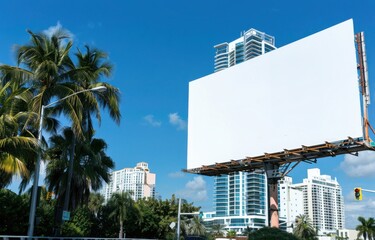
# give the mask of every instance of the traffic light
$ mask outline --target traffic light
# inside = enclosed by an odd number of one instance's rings
[[[203,217],[203,212],[201,210],[199,213],[199,219],[202,219]]]
[[[358,187],[354,189],[355,199],[358,200],[362,200],[362,188]]]

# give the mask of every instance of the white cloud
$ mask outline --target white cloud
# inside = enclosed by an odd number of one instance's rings
[[[192,181],[187,182],[184,189],[178,192],[177,191],[177,195],[183,198],[193,201],[204,201],[208,200],[206,183],[202,176],[196,176],[198,177],[194,177]]]
[[[154,127],[160,127],[162,123],[162,122],[155,119],[153,115],[150,114],[148,115],[143,118],[146,123]]]
[[[345,213],[346,221],[347,225],[346,228],[354,229],[359,223],[357,219],[360,215],[361,216],[366,218],[373,217],[373,213],[372,209],[375,209],[375,199],[373,198],[367,198],[366,200],[360,201],[353,201],[355,200],[345,202]]]
[[[172,125],[177,126],[178,131],[179,130],[183,130],[186,129],[187,123],[186,125],[186,121],[181,118],[178,114],[179,113],[170,113],[169,116],[169,121]]]
[[[73,40],[74,36],[69,30],[63,28],[63,27],[59,21],[58,21],[56,25],[55,26],[51,26],[47,29],[42,31],[44,32],[43,33],[50,37],[56,32],[60,30],[64,30],[64,31],[71,40],[72,38]],[[61,41],[63,42],[61,43],[65,44],[69,41],[66,39],[65,39]]]
[[[348,176],[353,177],[372,177],[374,176],[375,168],[375,152],[371,151],[362,151],[364,152],[359,152],[358,158],[357,156],[349,155],[350,154],[345,155],[344,160],[340,163],[340,167]]]
[[[172,178],[181,178],[185,177],[185,173],[184,173],[180,171],[176,172],[173,172],[168,174],[169,177]]]

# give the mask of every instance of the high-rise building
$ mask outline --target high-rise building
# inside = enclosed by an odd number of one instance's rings
[[[229,43],[225,42],[214,46],[216,50],[215,55],[215,72],[222,70],[240,63],[248,60],[255,57],[266,53],[276,49],[275,44],[275,38],[271,36],[259,31],[255,29],[250,29],[242,33],[241,32],[241,37]]]
[[[304,213],[303,202],[303,191],[299,188],[293,187],[292,178],[290,177],[286,176],[279,181],[279,218],[284,220],[284,224],[286,224],[282,226],[289,232],[293,232],[293,225],[297,216]]]
[[[233,174],[219,176],[215,177],[214,190],[214,204],[215,210],[214,214],[210,214],[210,218],[204,220],[216,224],[220,224],[225,225],[226,230],[234,230],[238,232],[242,232],[248,227],[252,229],[258,229],[267,225],[268,213],[267,181],[265,174],[243,172],[231,173]],[[271,36],[254,29],[249,30],[241,33],[241,37],[229,43],[225,42],[214,46],[216,50],[215,59],[215,72],[222,70],[248,60],[255,57],[276,49],[275,44],[275,38]]]
[[[320,169],[315,168],[313,169],[308,169],[308,177],[302,181],[304,182],[299,184],[294,184],[294,187],[301,189],[303,192],[303,196],[304,214],[308,215],[312,222],[314,227],[318,229],[320,234],[335,233],[337,229],[341,229],[345,228],[344,209],[344,202],[341,188],[336,178],[334,179],[327,175],[320,175]]]
[[[259,229],[266,225],[267,219],[267,204],[266,197],[267,193],[266,189],[266,179],[264,174],[251,173],[247,172],[240,172],[231,174],[215,177],[214,186],[214,200],[215,214],[213,214],[211,219],[206,219],[216,224],[224,225],[226,230],[233,230],[237,232],[243,232],[248,226],[252,229]]]
[[[121,191],[130,192],[134,200],[140,199],[146,197],[146,198],[155,196],[155,184],[156,176],[154,173],[150,173],[147,162],[140,162],[133,168],[125,168],[111,173],[111,179],[109,184],[105,184],[101,192],[105,199],[105,201],[108,201],[114,192]]]

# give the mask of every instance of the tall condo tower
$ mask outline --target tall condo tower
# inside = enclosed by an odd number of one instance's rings
[[[150,173],[147,162],[140,162],[133,168],[126,168],[116,171],[112,172],[111,179],[109,184],[105,184],[101,192],[105,199],[105,201],[108,201],[114,192],[123,191],[130,192],[134,200],[140,199],[146,197],[155,197],[155,182],[156,176],[154,173]]]
[[[214,202],[215,212],[210,220],[214,224],[219,224],[224,225],[227,230],[233,230],[239,233],[244,231],[248,226],[252,229],[259,229],[266,225],[267,219],[267,203],[266,199],[267,190],[266,179],[264,175],[260,174],[244,172],[239,172],[232,174],[215,177],[214,186]]]
[[[303,192],[303,196],[304,214],[308,215],[312,221],[314,227],[319,229],[319,233],[324,234],[335,233],[337,229],[341,229],[345,228],[344,203],[341,187],[337,181],[337,179],[332,179],[331,176],[325,175],[320,175],[320,169],[315,168],[313,169],[308,169],[308,177],[302,181],[304,182],[299,184],[294,184],[294,187],[301,189]]]
[[[206,219],[215,224],[224,224],[226,229],[242,232],[248,227],[252,229],[258,229],[268,225],[267,221],[268,217],[267,186],[266,178],[265,174],[242,172],[238,172],[227,175],[224,175],[215,177],[214,194],[214,204],[215,212],[210,219]],[[225,42],[214,46],[216,50],[215,59],[215,72],[225,69],[276,49],[275,44],[275,38],[253,28],[241,33],[241,37],[229,43]]]
[[[252,28],[246,31],[241,33],[241,37],[229,43],[225,42],[214,46],[215,50],[215,72],[225,69],[255,57],[266,53],[276,49],[275,44],[275,38],[269,35]]]

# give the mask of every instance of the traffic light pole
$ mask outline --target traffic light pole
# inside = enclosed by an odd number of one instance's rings
[[[368,192],[375,193],[375,190],[362,189],[363,192]]]
[[[363,189],[361,187],[357,187],[355,188],[354,189],[354,195],[355,199],[361,201],[363,200],[363,196],[362,192],[366,192],[375,193],[375,190]]]

